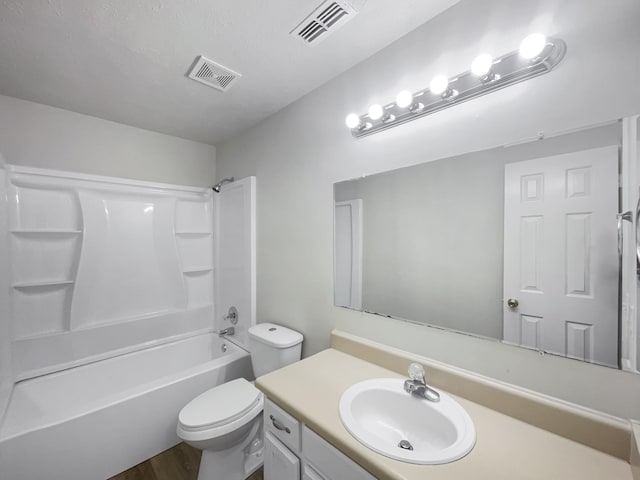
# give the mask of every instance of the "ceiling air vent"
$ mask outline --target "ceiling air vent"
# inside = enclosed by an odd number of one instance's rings
[[[290,34],[304,41],[307,45],[314,46],[319,43],[346,23],[357,15],[357,10],[350,4],[343,0],[326,0],[300,23]]]
[[[198,56],[194,64],[188,73],[188,77],[194,80],[221,91],[227,91],[242,75],[233,71],[202,56]]]

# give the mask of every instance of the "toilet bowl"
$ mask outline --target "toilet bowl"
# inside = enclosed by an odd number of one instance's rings
[[[207,480],[211,478],[243,479],[261,465],[261,454],[262,442],[260,438],[262,413],[265,396],[244,378],[239,378],[206,391],[187,404],[179,413],[177,431],[178,436],[188,444],[203,451],[198,479]]]
[[[178,416],[177,435],[189,445],[202,450],[202,457],[198,476],[198,480],[243,480],[262,465],[263,452],[262,412],[264,404],[264,395],[251,383],[242,377],[207,390],[189,402],[180,412]],[[300,333],[275,324],[266,323],[253,326],[249,330],[249,346],[254,373],[259,376],[292,363],[300,359],[302,338]]]

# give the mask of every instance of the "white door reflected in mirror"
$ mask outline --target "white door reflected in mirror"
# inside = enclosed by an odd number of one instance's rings
[[[504,298],[517,297],[520,305],[512,309],[505,303],[503,341],[617,368],[618,303],[617,210],[618,151],[615,146],[601,148],[507,164],[505,170]]]

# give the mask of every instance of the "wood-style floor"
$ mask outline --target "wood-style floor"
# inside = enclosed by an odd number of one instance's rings
[[[176,446],[151,458],[146,461],[131,468],[107,480],[197,480],[198,471],[200,462],[201,451],[194,448],[184,443],[181,443]],[[247,480],[263,480],[263,472],[261,468],[249,477]]]

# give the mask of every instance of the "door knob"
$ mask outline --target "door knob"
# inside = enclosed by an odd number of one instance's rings
[[[507,303],[508,307],[514,309],[518,307],[519,306],[519,302],[517,299],[511,298],[507,300]]]

